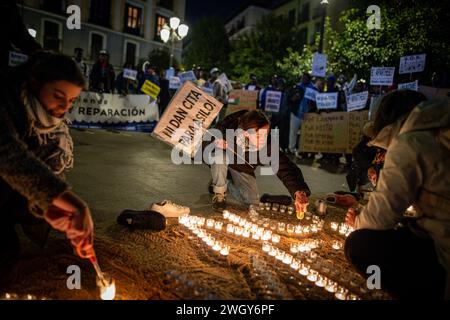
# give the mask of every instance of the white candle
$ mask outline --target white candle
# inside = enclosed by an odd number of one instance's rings
[[[228,255],[230,250],[230,246],[225,245],[225,247],[224,245],[220,251],[220,254],[224,256],[227,256]]]
[[[303,227],[301,225],[297,225],[296,227],[295,225],[295,234],[299,235],[303,233]]]
[[[294,258],[290,266],[290,267],[295,270],[298,270],[300,266],[299,262],[295,259]]]
[[[267,253],[269,253],[270,252],[272,247],[271,246],[269,243],[265,242],[264,242],[262,246],[262,250]]]
[[[285,255],[282,262],[285,264],[290,265],[292,262],[293,257],[291,255],[287,254],[285,254]]]
[[[316,286],[321,287],[322,287],[322,288],[326,286],[327,282],[327,281],[323,276],[319,275],[317,281],[315,283]]]
[[[299,275],[300,274],[304,276],[307,276],[309,274],[310,268],[306,265],[302,264],[300,267],[299,271]]]
[[[291,244],[290,249],[291,252],[294,253],[298,253],[298,245],[296,244]]]
[[[339,288],[335,294],[335,297],[340,300],[345,300],[347,299],[348,291],[344,288]]]
[[[269,250],[269,255],[272,256],[276,256],[277,252],[277,249],[275,247],[271,247],[270,252]]]
[[[280,241],[280,237],[281,239],[280,235],[274,234],[272,234],[272,238],[271,239],[273,243],[279,243]]]
[[[227,231],[229,233],[234,233],[235,227],[235,226],[231,224],[227,224],[226,232]]]
[[[308,273],[307,279],[312,282],[316,282],[318,277],[318,272],[314,270],[310,270],[309,275]]]
[[[262,240],[267,241],[271,239],[272,235],[272,231],[268,230],[267,230],[265,231],[264,232],[262,238]]]
[[[252,239],[256,240],[260,240],[260,236],[256,233],[253,233],[252,238]]]
[[[210,228],[214,227],[215,222],[214,219],[207,219],[206,224],[206,226]]]
[[[338,223],[336,222],[331,222],[331,229],[336,232],[338,229]]]
[[[228,219],[230,215],[230,212],[228,210],[224,210],[223,213],[223,217],[224,219]]]
[[[250,231],[248,230],[244,230],[242,234],[243,237],[245,238],[249,238],[250,236]]]
[[[285,254],[282,250],[278,250],[277,254],[276,255],[276,259],[280,261],[284,261],[283,260],[285,256]]]
[[[215,242],[215,239],[211,237],[207,240],[206,244],[211,247],[214,246]]]
[[[288,224],[286,227],[286,230],[288,234],[290,234],[294,233],[295,228],[294,227],[292,224]]]
[[[327,286],[326,284],[325,290],[331,293],[335,293],[337,290],[337,285],[336,283],[332,281],[328,281]]]
[[[217,230],[221,231],[223,226],[223,222],[219,221],[218,220],[215,224],[214,228]]]
[[[279,224],[278,222],[278,230],[281,232],[285,231],[285,223],[280,222]]]
[[[333,240],[332,248],[336,250],[340,250],[342,247],[341,243],[340,242],[335,240],[334,242]]]
[[[237,236],[241,236],[243,233],[243,228],[241,227],[235,227],[235,233]]]

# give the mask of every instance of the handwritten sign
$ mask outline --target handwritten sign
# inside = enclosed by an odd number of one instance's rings
[[[348,96],[347,97],[347,111],[349,112],[362,109],[366,107],[369,92],[367,91],[363,91],[365,92],[355,93]]]
[[[310,88],[306,88],[305,95],[303,96],[307,99],[314,101],[316,101],[316,96],[318,92],[319,91]]]
[[[393,84],[393,80],[395,71],[395,67],[372,67],[371,69],[371,73],[370,84],[373,85],[388,86]]]
[[[408,89],[412,90],[417,91],[419,90],[418,81],[417,79],[416,81],[407,83],[398,84],[398,89]]]
[[[348,144],[347,153],[351,153],[354,147],[360,142],[362,135],[362,131],[364,126],[368,121],[368,111],[360,111],[354,112],[349,113],[349,131]]]
[[[10,67],[14,67],[20,65],[24,63],[28,60],[28,56],[17,52],[10,51],[9,54],[9,65]]]
[[[276,113],[280,111],[281,102],[282,96],[282,92],[278,91],[268,90],[266,92],[265,107],[265,111],[269,112],[273,112]]]
[[[160,88],[160,87],[148,80],[146,80],[142,86],[141,89],[141,91],[149,96],[154,99],[158,99],[157,98],[161,89]]]
[[[171,77],[169,81],[169,89],[175,90],[179,89],[181,85],[181,81],[179,77]]]
[[[192,70],[183,73],[179,73],[178,75],[180,79],[181,83],[182,84],[183,84],[187,81],[191,81],[195,83],[197,80],[197,79],[194,72]]]
[[[208,128],[219,113],[223,104],[213,97],[207,94],[191,82],[187,80],[177,92],[166,109],[161,118],[153,133],[155,137],[192,157],[194,157],[202,142],[202,138],[204,133]]]
[[[420,72],[424,71],[425,68],[426,54],[422,54],[418,55],[413,55],[401,57],[400,62],[399,74],[403,74]]]
[[[337,107],[338,98],[338,94],[339,93],[336,92],[332,93],[317,93],[316,96],[316,100],[317,108],[321,110],[330,109],[336,109]]]
[[[327,55],[321,54],[316,52],[313,56],[312,69],[312,73],[310,73],[314,76],[321,77],[325,77],[326,75],[327,59]]]
[[[257,107],[258,91],[238,90],[233,90],[229,93],[228,100],[228,104],[227,111],[226,115],[234,113],[243,110],[255,110]]]
[[[137,76],[137,71],[135,70],[125,68],[123,71],[123,78],[129,79],[132,80],[136,80]]]

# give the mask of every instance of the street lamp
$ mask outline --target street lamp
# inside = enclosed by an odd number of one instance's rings
[[[319,53],[322,53],[323,49],[324,34],[325,28],[325,24],[327,7],[329,4],[328,0],[321,0],[320,4],[323,6],[322,25],[321,24],[320,36],[319,49]]]
[[[172,17],[169,21],[169,25],[165,24],[162,28],[160,32],[160,36],[163,42],[166,43],[170,40],[171,42],[170,66],[172,68],[174,52],[174,44],[175,40],[180,41],[187,36],[189,30],[188,26],[184,24],[180,24],[181,20],[177,17]]]

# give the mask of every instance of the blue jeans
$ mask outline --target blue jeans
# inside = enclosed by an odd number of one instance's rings
[[[240,202],[247,205],[258,204],[260,198],[255,176],[249,174],[237,171],[229,167],[224,155],[217,155],[215,163],[211,164],[212,184],[214,193],[222,194],[225,195],[228,191],[231,196]],[[231,174],[231,180],[227,180],[228,172]]]

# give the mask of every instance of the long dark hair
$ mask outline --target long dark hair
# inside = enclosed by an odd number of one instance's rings
[[[373,127],[377,135],[384,127],[385,127],[399,120],[403,116],[409,114],[414,108],[416,106],[423,101],[427,100],[425,95],[419,92],[411,90],[401,89],[403,90],[396,90],[389,93],[384,97],[380,103],[378,110],[376,114]]]
[[[39,92],[45,84],[60,81],[66,81],[81,88],[85,88],[86,84],[85,79],[79,68],[72,58],[66,55],[45,51],[41,51],[32,55],[27,62],[23,66],[26,77],[25,84],[29,90],[35,94]]]
[[[254,129],[256,130],[270,124],[270,122],[268,118],[267,118],[265,114],[258,110],[253,110],[247,112],[239,118],[238,128],[245,130]]]

